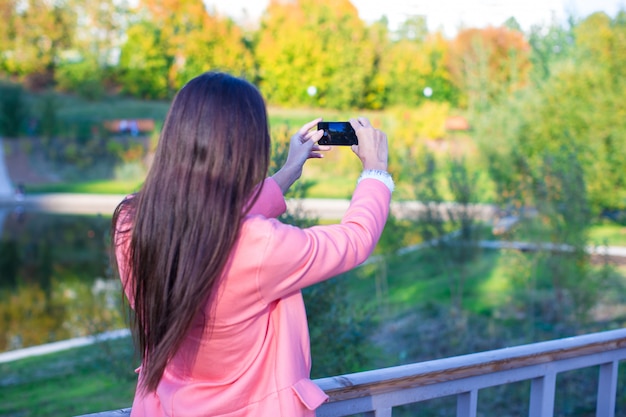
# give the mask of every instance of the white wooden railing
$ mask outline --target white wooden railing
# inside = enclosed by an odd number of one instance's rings
[[[530,417],[544,417],[553,416],[557,374],[571,370],[599,366],[599,375],[596,405],[596,417],[613,417],[615,413],[618,363],[626,358],[626,329],[610,331],[478,353],[407,365],[321,379],[315,381],[331,398],[317,410],[317,417],[338,417],[363,413],[367,416],[391,417],[393,407],[449,396],[457,396],[457,417],[476,417],[479,390],[490,387],[522,381],[531,380],[529,412]]]
[[[456,396],[457,408],[456,417],[475,417],[477,413],[479,390],[486,388],[523,381],[530,381],[529,417],[553,417],[557,374],[567,371],[593,367],[600,369],[597,384],[596,417],[614,417],[617,397],[617,378],[619,362],[626,359],[626,328],[609,331],[471,354],[412,364],[314,380],[330,397],[317,411],[317,417],[338,417],[359,414],[369,417],[391,417],[393,407],[445,397]],[[124,409],[88,415],[91,417],[120,417],[129,415],[130,409]]]

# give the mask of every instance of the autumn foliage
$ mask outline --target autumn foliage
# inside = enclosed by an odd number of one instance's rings
[[[6,24],[0,27],[0,76],[25,83],[34,88],[56,88],[94,98],[111,91],[120,92],[140,98],[167,99],[190,78],[202,71],[220,69],[244,76],[258,85],[270,103],[277,105],[380,109],[395,105],[416,106],[433,101],[465,106],[473,92],[468,71],[475,71],[483,58],[488,61],[490,82],[504,83],[497,91],[508,91],[524,83],[528,70],[528,45],[520,32],[498,28],[476,29],[461,32],[456,39],[448,40],[439,32],[429,33],[424,16],[411,16],[396,30],[390,30],[384,18],[379,22],[365,23],[350,0],[326,0],[270,1],[258,24],[239,23],[206,7],[202,0],[141,0],[134,8],[112,0],[76,0],[54,1],[31,0],[1,2],[0,11]]]

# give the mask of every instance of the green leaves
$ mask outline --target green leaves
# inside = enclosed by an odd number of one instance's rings
[[[165,54],[161,31],[152,23],[148,21],[140,21],[129,28],[127,32],[128,39],[121,51],[119,66],[119,78],[123,91],[137,97],[149,99],[163,99],[168,97],[171,93],[168,82],[168,72],[173,58]]]
[[[24,95],[23,88],[19,85],[0,82],[0,136],[6,136],[12,138],[17,138],[24,123],[28,115],[28,111]]]
[[[270,102],[277,104],[296,105],[308,104],[320,107],[339,108],[363,107],[363,93],[374,62],[374,55],[367,42],[365,25],[359,18],[356,10],[348,0],[315,2],[308,0],[296,2],[271,2],[264,15],[255,51],[260,70],[259,81],[261,89]]]

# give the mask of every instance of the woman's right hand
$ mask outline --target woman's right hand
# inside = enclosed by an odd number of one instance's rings
[[[373,127],[368,119],[364,117],[360,117],[356,119],[349,119],[358,139],[358,145],[352,145],[352,151],[358,156],[361,161],[363,166],[363,170],[376,170],[387,171],[388,163],[388,144],[386,135],[381,131]]]
[[[302,173],[304,163],[309,159],[314,158],[323,158],[323,152],[331,150],[330,146],[322,146],[317,144],[318,140],[322,137],[323,130],[312,129],[323,119],[317,118],[303,125],[299,131],[291,137],[287,159],[284,166],[272,176],[284,193],[285,194],[294,182],[299,179]]]

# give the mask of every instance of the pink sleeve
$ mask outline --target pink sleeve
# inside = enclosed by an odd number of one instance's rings
[[[282,297],[351,269],[365,261],[372,253],[382,233],[389,211],[391,192],[382,182],[374,179],[367,179],[360,182],[356,189],[349,207],[340,224],[319,226],[303,229],[283,224],[277,221],[273,221],[266,240],[266,246],[260,252],[262,265],[257,272],[257,286],[266,303]]]
[[[284,197],[280,188],[273,178],[269,177],[263,182],[261,193],[255,203],[251,207],[249,213],[251,215],[259,214],[269,218],[275,218],[286,212],[286,205]]]

